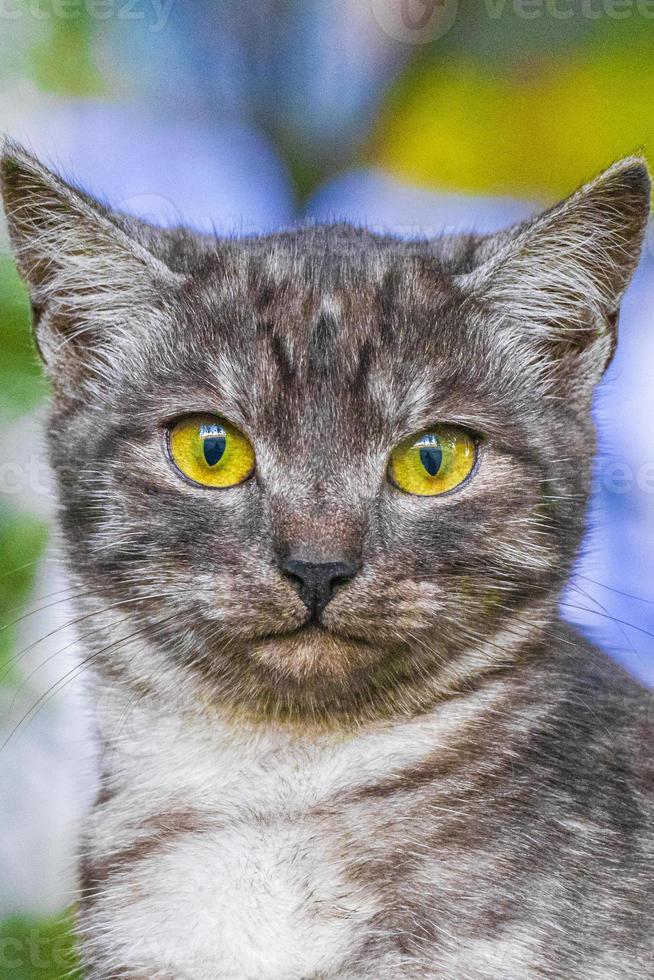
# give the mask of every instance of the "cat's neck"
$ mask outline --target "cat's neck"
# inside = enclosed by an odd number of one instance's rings
[[[103,747],[104,784],[162,800],[205,799],[209,808],[221,806],[233,796],[235,806],[284,799],[284,806],[305,806],[344,792],[375,792],[390,779],[416,778],[422,770],[447,769],[469,762],[471,751],[491,765],[494,757],[511,749],[511,740],[524,741],[546,707],[534,699],[533,684],[525,684],[526,666],[492,674],[416,716],[373,721],[355,728],[330,730],[304,725],[284,725],[236,720],[232,714],[211,709],[193,714],[165,711],[160,704],[147,698],[135,699],[116,689],[102,701],[98,717]],[[530,704],[519,727],[511,723],[527,700]]]

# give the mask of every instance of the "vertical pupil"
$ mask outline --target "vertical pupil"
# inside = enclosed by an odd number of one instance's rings
[[[203,441],[203,446],[204,458],[209,466],[215,466],[220,460],[224,454],[226,446],[226,440],[225,436],[217,435],[218,436],[206,437]]]
[[[437,446],[420,447],[420,459],[422,464],[431,477],[436,476],[441,467],[443,455],[441,448]]]

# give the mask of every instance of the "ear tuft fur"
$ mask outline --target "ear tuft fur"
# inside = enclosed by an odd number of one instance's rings
[[[473,272],[459,279],[460,286],[480,297],[515,327],[522,327],[524,342],[543,341],[556,356],[563,356],[570,367],[572,351],[585,352],[594,345],[600,344],[594,356],[587,356],[582,363],[594,374],[593,383],[599,379],[615,347],[619,304],[638,262],[649,216],[651,183],[645,159],[631,156],[617,163],[561,203],[516,229],[512,234],[499,236],[497,250]]]
[[[7,141],[0,164],[0,180],[11,241],[19,270],[28,285],[32,303],[37,344],[48,368],[56,359],[59,372],[73,357],[75,369],[97,367],[114,344],[134,331],[138,317],[158,302],[165,286],[176,284],[179,279],[163,263],[127,234],[112,217],[112,212],[84,193],[61,180],[15,143]]]

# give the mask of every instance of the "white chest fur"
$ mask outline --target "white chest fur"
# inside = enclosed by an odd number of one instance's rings
[[[346,954],[355,947],[372,909],[354,895],[332,863],[325,859],[325,845],[308,828],[284,823],[259,827],[253,820],[209,835],[190,835],[140,870],[144,898],[136,907],[125,906],[126,918],[122,925],[115,924],[122,934],[121,942],[128,941],[130,960],[147,935],[145,955],[139,958],[145,967],[151,962],[178,978],[260,978],[286,980],[338,974]]]
[[[352,856],[365,840],[374,851],[378,822],[356,800],[356,791],[420,760],[446,743],[463,718],[445,713],[397,725],[383,725],[364,736],[307,738],[276,733],[238,734],[218,726],[187,726],[174,719],[151,718],[140,707],[129,728],[107,751],[109,798],[94,813],[89,845],[92,865],[98,868],[96,895],[83,922],[100,957],[129,968],[138,976],[196,980],[300,980],[353,976],[346,964],[370,936],[379,901],[376,889],[353,874]]]

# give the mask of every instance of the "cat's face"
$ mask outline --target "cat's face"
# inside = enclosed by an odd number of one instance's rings
[[[530,228],[494,239],[408,245],[344,227],[309,229],[253,241],[214,243],[184,233],[163,235],[99,213],[29,161],[13,155],[5,167],[5,190],[14,238],[32,288],[39,340],[56,387],[50,446],[61,486],[62,520],[76,577],[96,594],[91,608],[115,604],[132,632],[148,639],[139,649],[144,677],[153,646],[160,665],[201,678],[210,696],[256,712],[350,714],[411,707],[508,661],[546,625],[581,536],[591,460],[590,393],[611,355],[617,305],[637,257],[647,210],[647,174],[637,162],[621,166]],[[175,464],[171,433],[182,419],[194,439],[213,434],[211,468],[228,438],[243,439],[251,462],[232,474],[231,486],[209,486]],[[458,479],[437,483],[442,458],[412,453],[428,493],[388,472],[393,452],[445,427],[468,451]],[[623,261],[597,266],[612,242],[606,196],[621,200],[614,235]],[[19,202],[29,201],[48,227],[38,242],[21,225]],[[583,257],[568,244],[582,217],[589,223]],[[120,666],[120,652],[97,650],[98,661]],[[55,238],[73,254],[51,262]],[[33,188],[35,171],[47,185],[37,205]]]

